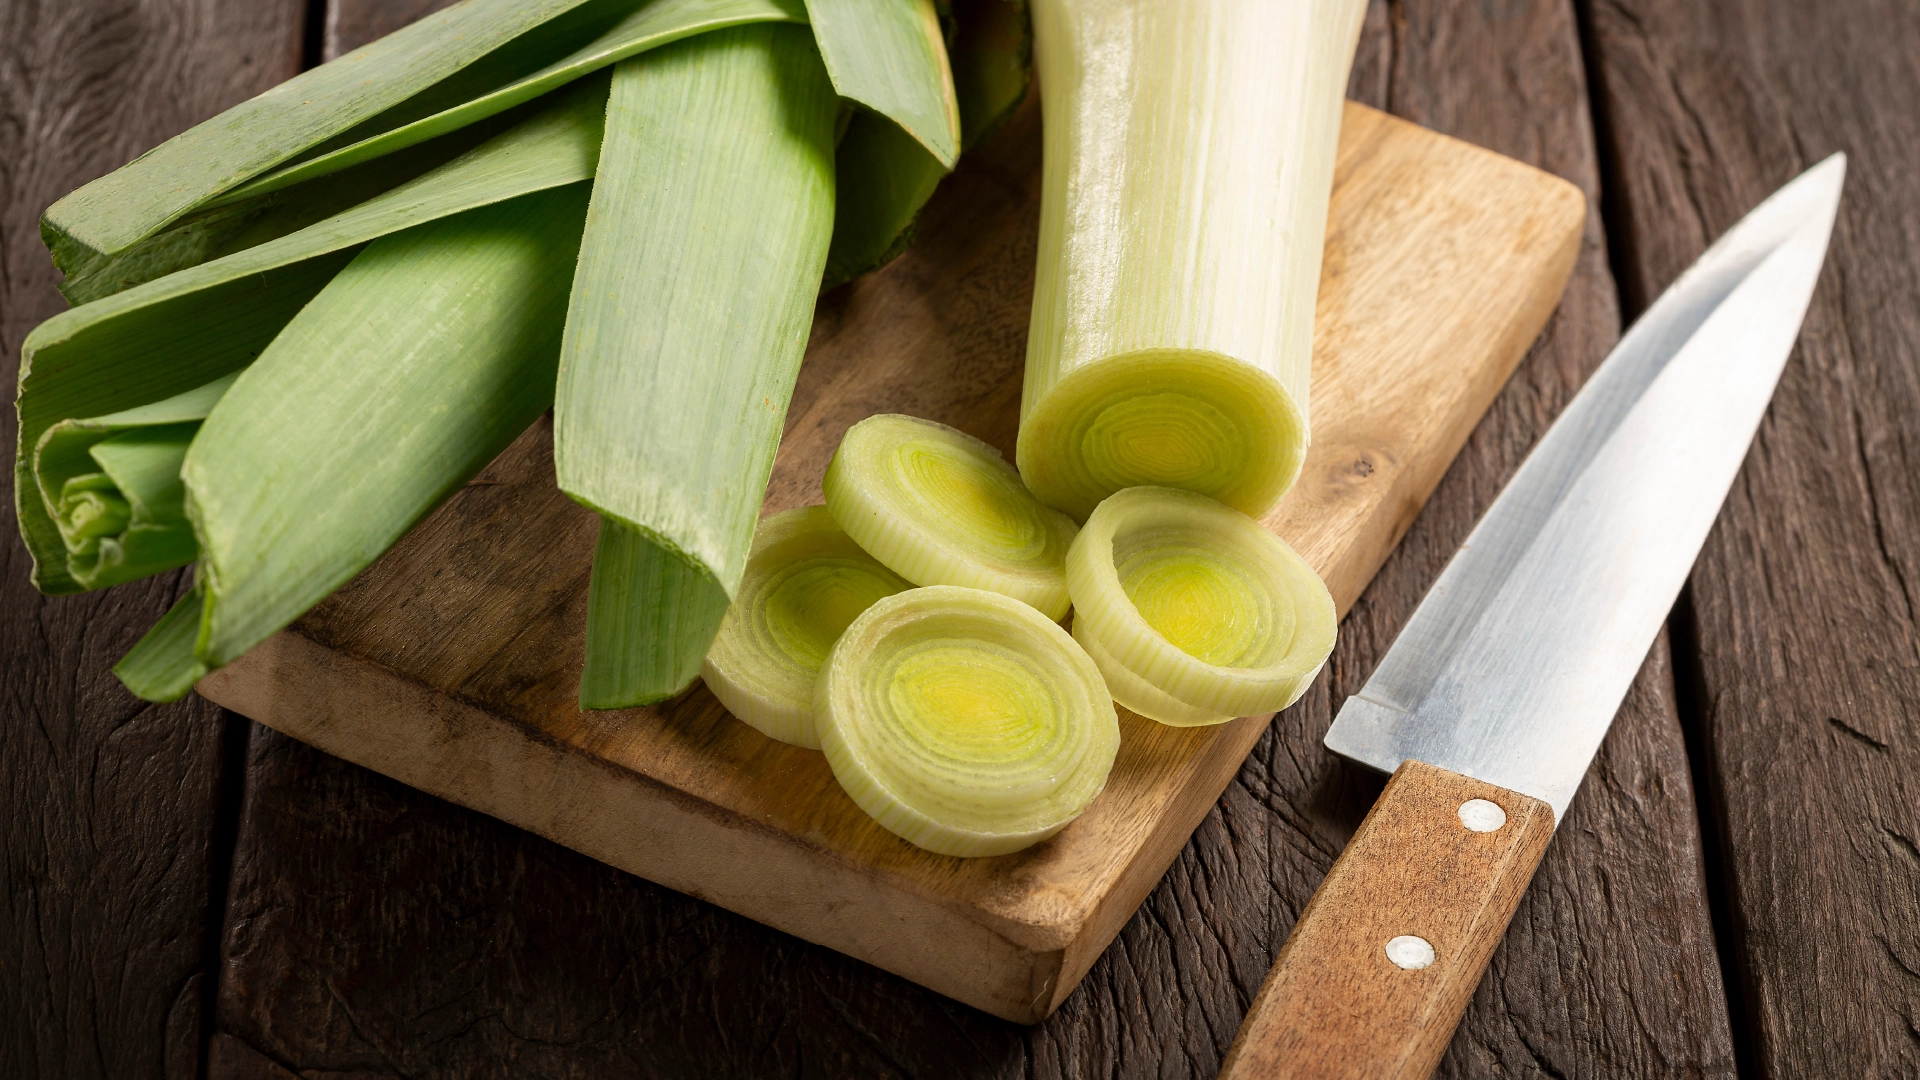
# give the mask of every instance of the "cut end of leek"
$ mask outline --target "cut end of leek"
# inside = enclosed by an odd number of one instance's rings
[[[814,723],[814,688],[831,648],[852,622],[876,602],[912,586],[864,551],[837,525],[825,507],[815,506],[778,513],[763,520],[758,528],[741,585],[700,671],[711,692],[733,715],[772,739],[813,749],[822,747]]]
[[[688,689],[700,673],[703,658],[722,624],[729,600],[720,583],[698,565],[660,545],[652,536],[603,516],[594,555],[589,585],[587,645],[580,687],[580,707],[591,710],[637,707],[669,700]]]
[[[1022,474],[1039,498],[1083,520],[1105,496],[1134,485],[1158,485],[1196,491],[1256,517],[1271,509],[1298,475],[1307,440],[1314,317],[1345,86],[1367,5],[1365,0],[1185,0],[1033,0],[1034,52],[1046,124],[1041,214],[1018,455]]]
[[[205,606],[205,586],[197,579],[192,589],[171,607],[113,669],[115,675],[134,694],[144,700],[157,703],[171,702],[185,696],[199,679],[209,673],[208,666],[196,658],[196,645],[201,630]]]
[[[1290,487],[1304,460],[1307,421],[1278,379],[1266,370],[1216,354],[1192,350],[1158,349],[1114,357],[1078,368],[1047,392],[1023,424],[1017,450],[1020,473],[1036,497],[1082,521],[1109,495],[1132,486],[1163,486],[1195,491],[1252,516],[1264,515]]]
[[[1069,552],[1067,574],[1076,612],[1075,634],[1100,667],[1118,703],[1148,718],[1179,726],[1222,722],[1233,717],[1277,711],[1295,702],[1322,667],[1334,644],[1337,619],[1331,596],[1312,568],[1281,540],[1244,514],[1192,492],[1143,486],[1116,493],[1094,511]]]
[[[919,847],[941,854],[966,857],[1011,853],[1049,838],[1081,814],[1103,788],[1117,754],[1120,732],[1108,690],[1092,660],[1065,632],[1031,607],[997,593],[939,585],[881,599],[854,622],[833,648],[816,688],[816,724],[833,773],[852,799],[882,826]]]
[[[828,509],[850,537],[901,576],[918,585],[953,585],[996,592],[1027,603],[1056,621],[1065,616],[1069,603],[1063,564],[1076,530],[1069,518],[1041,504],[993,446],[935,422],[899,415],[878,415],[865,419],[847,431],[822,481]]]

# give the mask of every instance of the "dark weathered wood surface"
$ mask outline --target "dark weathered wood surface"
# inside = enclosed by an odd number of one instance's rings
[[[1683,642],[1725,875],[1726,931],[1743,987],[1739,996],[1754,1074],[1772,1077],[1920,1077],[1920,629],[1920,273],[1914,250],[1920,235],[1920,8],[1905,0],[1862,0],[1816,5],[1745,0],[1602,0],[1590,14],[1615,167],[1609,179],[1626,293],[1638,307],[1672,280],[1712,239],[1778,185],[1835,150],[1849,154],[1847,185],[1824,277],[1757,443],[1695,570],[1676,641]]]
[[[0,934],[0,1075],[11,1077],[192,1077],[198,1069],[204,1004],[212,999],[205,978],[212,888],[224,879],[227,854],[214,841],[219,785],[239,779],[221,774],[226,718],[198,698],[155,709],[124,692],[107,670],[175,597],[177,575],[90,596],[46,599],[28,585],[29,559],[14,527],[11,458],[16,415],[0,409],[0,439],[8,449],[0,533]],[[301,0],[7,0],[0,10],[0,383],[13,385],[21,341],[32,326],[65,306],[38,232],[38,213],[52,200],[198,121],[299,71],[303,14]]]
[[[1831,265],[1769,420],[1700,563],[1672,641],[1658,641],[1441,1065],[1440,1076],[1731,1076],[1737,1046],[1755,1076],[1920,1076],[1920,679],[1913,611],[1920,573],[1920,273],[1916,273],[1920,12],[1900,0],[1811,5],[1794,0],[1377,0],[1353,81],[1356,98],[1553,170],[1601,197],[1589,244],[1561,312],[1357,609],[1322,685],[1276,723],[1160,886],[1060,1014],[1036,1029],[1017,1028],[253,727],[242,777],[221,774],[221,718],[204,704],[140,708],[106,670],[172,596],[172,580],[51,602],[32,594],[10,520],[0,565],[0,891],[8,903],[0,943],[0,1076],[191,1076],[203,1054],[211,1075],[906,1076],[1210,1075],[1299,911],[1382,783],[1331,759],[1318,743],[1337,702],[1358,687],[1459,541],[1632,314],[1753,201],[1832,148],[1850,151],[1853,168]],[[0,344],[10,366],[26,329],[60,307],[34,222],[46,202],[291,70],[302,55],[333,56],[443,4],[442,0],[335,0],[310,22],[301,0],[14,0],[0,8]],[[198,1039],[214,925],[224,951],[214,1035]],[[1735,994],[1731,1029],[1707,898],[1725,899],[1716,928]],[[238,831],[230,906],[223,901],[225,829]],[[1682,718],[1707,795],[1695,801]],[[1706,811],[1712,859],[1703,859],[1696,808]]]

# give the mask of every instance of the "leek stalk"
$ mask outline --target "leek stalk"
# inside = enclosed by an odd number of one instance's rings
[[[579,78],[646,51],[711,30],[757,22],[806,23],[806,11],[799,0],[653,0],[639,6],[584,46],[528,75],[434,113],[278,169],[237,188],[209,203],[215,205],[246,199],[340,171],[351,166],[451,132],[531,100]]]
[[[1064,559],[1077,530],[1070,518],[1039,503],[995,448],[945,425],[901,415],[876,415],[854,425],[843,438],[824,475],[823,486],[828,509],[851,538],[886,566],[918,585],[954,585],[1002,593],[1033,606],[1055,621],[1065,617],[1069,606]]]
[[[972,149],[999,129],[1025,97],[1031,81],[1032,44],[1026,0],[952,0],[951,7],[954,30],[948,54],[961,118],[963,151]]]
[[[814,506],[778,513],[760,521],[743,580],[700,670],[703,681],[731,714],[773,739],[813,749],[821,746],[814,722],[813,695],[819,672],[835,642],[855,619],[876,601],[912,587],[847,537],[824,507]]]
[[[67,573],[84,588],[94,589],[130,581],[191,563],[199,550],[186,516],[180,471],[190,440],[236,376],[229,375],[164,401],[99,417],[63,421],[48,429],[35,447],[33,469],[41,498],[65,545]]]
[[[367,241],[475,208],[593,178],[599,147],[606,86],[590,79],[555,96],[551,103],[508,131],[425,176],[298,232],[62,313],[31,331],[23,346],[19,382],[15,501],[22,534],[34,559],[34,583],[43,593],[70,593],[84,587],[67,570],[66,546],[32,476],[33,451],[44,431],[63,420],[107,414],[163,400],[247,366]]]
[[[1076,538],[1067,558],[1067,579],[1075,610],[1074,634],[1105,676],[1117,702],[1140,714],[1177,727],[1221,723],[1238,716],[1278,711],[1295,701],[1322,667],[1334,644],[1337,618],[1330,594],[1310,566],[1282,541],[1246,515],[1198,494],[1169,488],[1142,487],[1123,490],[1100,503]]]
[[[23,349],[16,496],[39,587],[53,593],[102,586],[196,558],[196,586],[117,669],[137,693],[164,699],[288,623],[378,555],[548,404],[560,364],[556,456],[563,487],[606,517],[595,565],[583,703],[628,704],[672,694],[692,679],[739,580],[831,241],[860,270],[898,252],[919,206],[961,148],[960,104],[932,0],[766,0],[470,0],[228,111],[50,207],[42,229],[81,306],[38,327]],[[843,155],[875,197],[848,205],[846,237],[833,239],[837,131],[854,131]],[[969,89],[970,108],[1005,105],[1006,72],[976,55],[967,70],[994,75]],[[190,416],[159,422],[206,384],[231,388]],[[861,110],[843,130],[844,101]]]
[[[200,547],[195,589],[116,668],[135,693],[156,701],[183,693],[200,674],[225,664],[288,624],[365,567],[522,432],[550,403],[566,295],[589,192],[575,184],[428,223],[371,243],[295,317],[211,410],[187,452],[182,470],[188,509]]]
[[[596,0],[536,28],[427,91],[368,120],[290,163],[206,200],[180,220],[111,257],[74,267],[60,289],[73,303],[81,303],[188,266],[277,237],[354,205],[448,160],[511,125],[528,102],[633,55],[710,29],[758,21],[805,22],[800,0],[651,0],[630,11],[638,0]],[[603,25],[604,31],[566,55],[504,85],[494,85],[537,59],[549,57]],[[324,177],[326,184],[306,183]]]
[[[1308,389],[1313,316],[1343,94],[1365,6],[1364,0],[1181,0],[1034,0],[1034,39],[1046,123],[1039,253],[1016,457],[1022,475],[1039,498],[1081,520],[1108,494],[1135,485],[1164,485],[1198,491],[1256,517],[1271,509],[1299,472],[1308,439]]]
[[[604,517],[590,588],[587,651],[580,698],[589,709],[662,701],[692,683],[741,577],[808,331],[832,227],[834,121],[839,104],[810,34],[788,25],[754,25],[701,34],[615,68],[602,153],[566,327],[556,398],[555,462],[560,488]]]
[[[891,120],[920,143],[945,169],[951,169],[960,153],[960,118],[945,43],[933,0],[806,0],[820,56],[838,94]]]
[[[42,230],[57,265],[71,276],[99,260],[113,257],[231,189],[409,101],[430,97],[434,86],[454,80],[475,65],[488,69],[467,81],[485,83],[530,62],[509,49],[514,40],[592,0],[468,0],[424,18],[328,64],[311,69],[171,139],[114,172],[93,181],[57,201],[43,216]]]
[[[940,179],[953,168],[961,149],[961,119],[945,40],[933,0],[808,0],[808,11],[824,63],[840,96],[865,108],[851,117],[837,150],[836,226],[822,284],[828,288],[892,260],[910,243],[913,222]]]
[[[1063,630],[1031,607],[996,593],[937,585],[878,600],[850,626],[829,655],[816,688],[815,718],[825,753],[838,781],[853,801],[889,831],[926,850],[957,856],[998,855],[1020,850],[1054,835],[1079,815],[1103,788],[1118,751],[1117,715],[1097,667]]]

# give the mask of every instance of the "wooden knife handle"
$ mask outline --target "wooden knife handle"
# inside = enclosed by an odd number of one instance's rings
[[[1235,1080],[1278,1078],[1383,1078],[1423,1080],[1434,1070],[1547,845],[1553,830],[1552,808],[1539,800],[1411,759],[1399,768],[1303,912],[1245,1018],[1220,1075]]]

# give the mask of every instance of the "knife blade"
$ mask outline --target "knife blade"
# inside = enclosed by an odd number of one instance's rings
[[[1845,175],[1845,156],[1835,154],[1783,187],[1711,246],[1633,326],[1529,456],[1440,576],[1361,691],[1346,701],[1325,739],[1330,750],[1395,775],[1299,920],[1245,1020],[1221,1076],[1427,1077],[1439,1060],[1492,952],[1718,515],[1794,345],[1824,259]]]

